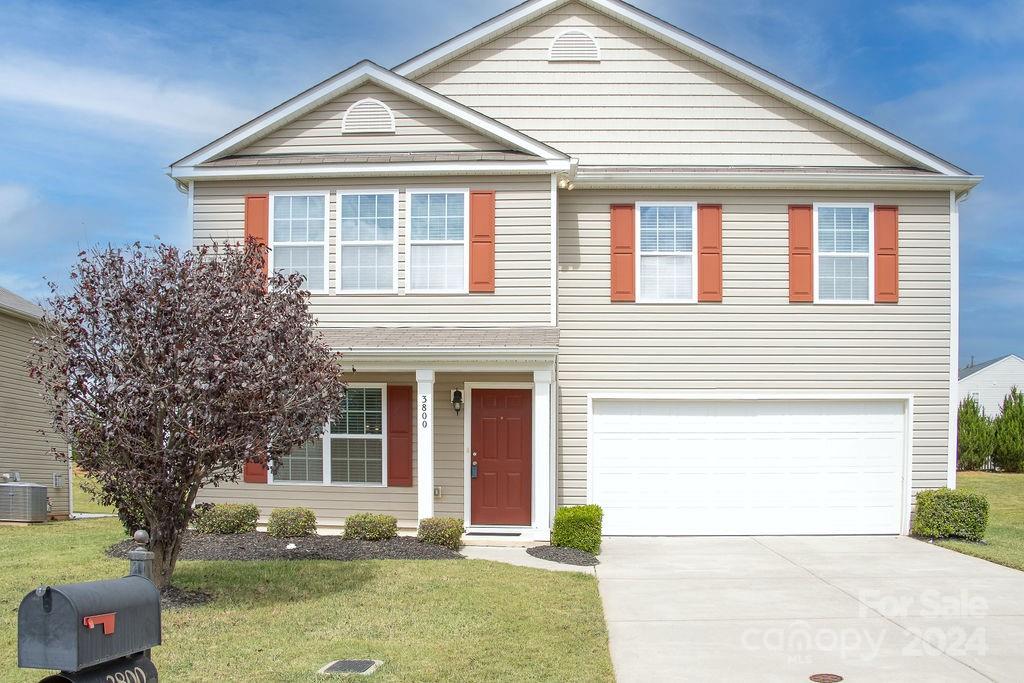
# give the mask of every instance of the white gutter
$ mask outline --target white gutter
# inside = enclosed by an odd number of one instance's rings
[[[218,167],[172,167],[169,174],[175,180],[188,181],[204,179],[223,180],[255,178],[274,179],[363,176],[492,174],[527,174],[568,172],[571,167],[569,160],[548,160],[544,161],[505,162],[495,161],[476,162],[362,163]]]
[[[558,351],[557,347],[486,347],[452,348],[357,348],[332,347],[332,352],[341,353],[344,357],[363,356],[382,356],[397,357],[410,356],[417,357],[440,356],[450,356],[469,359],[476,357],[492,358],[496,356],[507,357],[531,357],[555,355]]]
[[[573,188],[607,189],[612,188],[681,188],[704,189],[906,189],[967,191],[983,180],[981,176],[963,175],[959,176],[939,175],[804,173],[650,173],[639,171],[620,173],[590,173],[581,169],[572,181]]]

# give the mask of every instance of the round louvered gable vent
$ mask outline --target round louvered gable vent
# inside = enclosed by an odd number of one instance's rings
[[[580,61],[595,62],[600,61],[600,52],[596,41],[593,36],[581,30],[573,29],[564,32],[555,37],[551,45],[549,56],[549,61]]]
[[[370,98],[365,98],[351,105],[344,115],[342,129],[343,134],[390,133],[395,132],[395,122],[393,113],[389,107],[380,101]]]

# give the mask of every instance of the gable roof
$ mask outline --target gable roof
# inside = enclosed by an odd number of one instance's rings
[[[395,67],[394,72],[408,78],[416,78],[434,67],[513,29],[566,4],[579,3],[612,17],[769,93],[890,154],[926,169],[946,175],[967,176],[968,172],[876,125],[727,51],[620,0],[529,0],[446,41]]]
[[[331,99],[366,83],[371,82],[445,115],[451,119],[518,150],[548,161],[569,161],[565,154],[514,129],[421,85],[394,73],[368,60],[364,60],[316,85],[170,165],[173,178],[189,177],[193,168],[239,150],[273,130],[301,116]]]
[[[981,371],[1005,360],[1012,358],[1024,362],[1022,359],[1014,354],[1008,354],[988,361],[963,368],[959,372],[959,379],[962,380]]]
[[[18,317],[34,320],[40,320],[44,314],[44,309],[28,300],[3,287],[0,287],[0,311],[12,314]]]

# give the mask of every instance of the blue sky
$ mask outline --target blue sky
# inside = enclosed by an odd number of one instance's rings
[[[511,6],[516,0],[397,0],[314,2],[62,2],[3,0],[0,52],[0,284],[33,298],[45,292],[43,276],[61,280],[81,247],[152,239],[188,244],[184,198],[165,175],[166,165],[233,127],[364,57],[389,67]],[[1020,220],[1024,172],[1024,1],[762,0],[635,0],[636,5],[813,91],[986,178],[962,208],[961,361],[1024,351],[1024,221]]]

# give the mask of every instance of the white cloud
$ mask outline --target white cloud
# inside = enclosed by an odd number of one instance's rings
[[[110,70],[85,67],[41,58],[26,54],[0,54],[0,100],[86,113],[106,119],[112,119],[180,133],[215,135],[231,129],[249,118],[250,113],[228,102],[212,90],[193,84]]]

